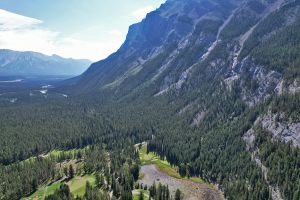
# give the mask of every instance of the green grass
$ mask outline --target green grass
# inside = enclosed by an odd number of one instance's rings
[[[66,183],[69,187],[71,192],[75,197],[78,196],[82,197],[84,195],[85,191],[86,182],[89,181],[93,187],[94,185],[95,187],[95,176],[93,175],[86,175],[84,176],[77,176],[72,179],[68,182]],[[28,197],[22,199],[27,200],[31,200],[35,199],[42,200],[47,196],[54,194],[55,190],[56,190],[64,183],[60,182],[56,182],[48,186],[46,185],[41,187],[34,193]]]
[[[195,183],[204,184],[208,184],[208,183],[204,181],[204,180],[198,177],[191,177],[190,180]],[[209,183],[209,185],[210,185],[210,184]]]
[[[45,157],[49,157],[50,156],[54,157],[58,157],[62,155],[62,154],[75,156],[77,153],[82,151],[87,148],[89,147],[86,147],[82,149],[78,149],[64,150],[55,150],[51,151],[45,155]]]
[[[24,200],[43,199],[47,196],[52,195],[50,194],[54,194],[55,190],[57,190],[60,186],[63,183],[59,182],[56,182],[54,183],[49,186],[44,186],[40,187],[37,191],[30,196],[25,198],[24,199]]]
[[[162,160],[156,155],[152,152],[147,153],[146,149],[146,145],[145,145],[140,149],[139,154],[142,165],[147,165],[154,164],[158,167],[160,171],[165,173],[172,177],[180,179],[182,179],[182,178],[177,171],[177,169],[171,166],[167,161],[163,160]]]
[[[95,186],[95,176],[93,175],[86,175],[82,177],[75,177],[67,183],[69,185],[71,193],[76,197],[77,196],[83,197],[82,196],[84,195],[85,191],[86,182],[89,181],[92,186]]]
[[[144,178],[145,174],[140,172],[139,174],[139,178],[137,179],[142,180]]]
[[[69,184],[70,190],[75,197],[78,196],[83,196],[85,192],[85,189],[86,181],[90,182],[92,186],[95,186],[95,179],[94,175],[87,175],[83,176],[77,176],[75,177],[67,183],[65,184]],[[28,197],[24,197],[23,200],[43,199],[47,196],[51,195],[52,194],[59,188],[62,183],[63,185],[63,183],[59,181],[54,183],[50,185],[44,185],[39,187],[38,190]],[[43,157],[58,157],[62,155],[62,154],[71,155],[75,156],[78,152],[82,151],[87,148],[89,148],[90,147],[86,147],[82,149],[73,149],[65,151],[63,150],[54,150],[48,153],[43,155]],[[71,161],[67,163],[67,168],[70,163],[71,163],[75,168],[78,163],[74,164],[73,162],[77,161],[75,160],[71,160]],[[36,157],[32,157],[28,159],[21,162],[27,162],[32,161],[37,158]],[[66,166],[66,164],[63,165]]]
[[[148,200],[149,198],[149,191],[147,190],[148,191],[145,190],[140,189],[136,190],[133,190],[132,192],[133,196],[133,200],[139,200],[140,192],[142,192],[144,197],[144,200]]]
[[[189,180],[196,183],[202,184],[206,184],[213,187],[214,186],[206,182],[202,179],[198,177],[193,177],[189,178],[185,177],[181,177],[179,173],[178,172],[177,168],[171,166],[170,163],[164,160],[162,160],[156,155],[152,152],[149,152],[147,155],[146,145],[145,145],[139,150],[139,154],[142,165],[148,165],[153,164],[157,166],[160,171],[167,174],[172,177],[179,179],[185,180]]]
[[[62,155],[63,154],[67,155],[71,155],[75,157],[77,153],[82,151],[90,147],[88,147],[88,146],[82,149],[78,149],[64,150],[53,150],[45,154],[39,155],[45,158],[49,158],[50,156],[53,157],[58,157]],[[33,161],[37,159],[38,158],[34,156],[32,157],[31,157],[25,160],[20,162],[20,163],[24,162],[28,162]]]

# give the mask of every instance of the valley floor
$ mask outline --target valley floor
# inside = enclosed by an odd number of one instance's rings
[[[223,194],[217,190],[215,186],[205,181],[198,177],[181,177],[177,168],[172,166],[166,161],[161,159],[153,152],[147,152],[147,147],[145,143],[141,147],[140,145],[139,154],[141,164],[141,168],[138,183],[149,188],[155,182],[156,186],[160,183],[163,185],[167,185],[173,198],[177,188],[183,193],[183,200],[224,200]],[[40,186],[36,192],[27,197],[23,198],[25,200],[43,200],[47,196],[53,194],[62,184],[66,184],[70,187],[70,192],[75,196],[83,197],[86,189],[86,181],[90,182],[92,186],[95,186],[95,176],[92,174],[86,174],[84,175],[78,175],[69,180],[64,178],[55,182],[49,183],[46,185]],[[64,151],[55,150],[41,157],[58,157],[62,155],[75,155],[81,151],[84,151],[81,149],[72,149],[74,150]],[[139,199],[140,192],[144,194],[144,199],[149,199],[149,190],[136,189],[132,191],[133,200]],[[76,168],[80,165],[82,165],[82,161],[70,160],[56,165],[61,168],[66,167],[72,164]],[[28,162],[31,160],[29,159],[23,162]],[[35,158],[31,158],[32,162]]]
[[[183,194],[183,200],[223,200],[224,198],[221,192],[216,189],[212,184],[206,183],[201,179],[197,177],[185,178],[187,177],[181,177],[175,168],[172,167],[168,162],[164,161],[159,158],[152,152],[146,154],[146,146],[143,146],[140,150],[140,158],[142,162],[142,165],[140,173],[140,178],[139,183],[143,185],[151,186],[155,181],[156,185],[160,183],[164,185],[168,185],[171,194],[173,195],[177,189],[181,190]]]
[[[151,185],[154,183],[152,182],[160,183],[164,185],[168,185],[170,190],[171,194],[175,194],[176,189],[180,189],[183,193],[183,199],[188,200],[222,200],[223,198],[221,194],[216,190],[205,184],[196,183],[191,180],[179,179],[172,177],[165,173],[161,172],[157,166],[155,165],[146,165],[142,166],[141,171],[144,175],[143,179],[139,181],[140,184],[147,185]]]

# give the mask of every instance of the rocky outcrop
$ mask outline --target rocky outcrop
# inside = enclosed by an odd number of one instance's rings
[[[207,113],[207,111],[202,111],[198,113],[194,116],[193,121],[191,125],[192,126],[198,126],[202,121],[205,117]]]
[[[288,93],[295,94],[295,93],[299,93],[300,91],[300,81],[298,80],[294,80],[294,82],[288,86],[288,90],[287,88]]]
[[[269,183],[268,178],[268,169],[261,161],[258,155],[259,151],[260,150],[256,147],[255,146],[255,132],[253,128],[251,128],[244,134],[243,139],[245,141],[247,148],[248,151],[251,155],[252,160],[255,161],[256,165],[260,168],[264,176],[265,181],[268,183]],[[278,187],[279,186],[274,186],[269,184],[269,190],[271,191],[272,199],[275,200],[283,200],[282,196]],[[260,123],[261,119],[259,118],[254,122],[254,126],[258,125]]]
[[[209,46],[208,46],[206,51],[202,54],[199,60],[190,66],[184,71],[182,72],[177,81],[178,82],[172,83],[167,87],[164,88],[159,92],[154,96],[158,96],[161,95],[165,93],[169,90],[173,88],[174,88],[177,90],[181,89],[181,88],[186,81],[187,81],[188,77],[193,69],[200,63],[198,62],[202,62],[206,60],[210,54],[216,47],[221,41],[220,37],[221,33],[223,30],[228,24],[234,15],[237,9],[236,9],[232,11],[230,15],[226,18],[218,29],[217,33],[215,37],[215,40],[210,42]],[[200,34],[200,38],[201,38],[198,43],[202,43],[200,42],[204,40],[208,40],[206,39],[204,34]],[[203,18],[199,20],[198,23],[207,18],[207,17],[212,14],[210,12],[207,16],[201,17]],[[189,39],[185,40],[188,41],[188,40]]]
[[[298,122],[294,122],[290,119],[286,119],[285,114],[283,113],[273,113],[269,112],[260,119],[262,127],[270,132],[273,136],[274,137],[286,142],[292,142],[293,146],[298,147],[300,147],[300,123]]]
[[[265,67],[260,65],[255,64],[252,59],[246,58],[238,65],[234,71],[233,75],[230,75],[225,81],[228,88],[232,88],[231,87],[234,81],[240,80],[240,85],[242,98],[249,106],[253,106],[277,92],[278,94],[278,86],[283,79],[281,74],[273,70],[269,70]]]
[[[254,126],[260,125],[272,135],[274,139],[278,139],[282,141],[287,143],[291,142],[292,143],[294,147],[300,147],[300,123],[298,122],[293,122],[293,120],[286,117],[287,116],[283,113],[272,113],[270,110],[268,113],[260,117],[255,121]],[[251,129],[245,133],[242,139],[246,142],[248,150],[250,150],[254,148],[255,134],[255,130]]]

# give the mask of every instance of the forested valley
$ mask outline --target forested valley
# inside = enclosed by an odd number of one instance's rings
[[[7,130],[12,127],[11,135],[4,134],[2,138],[9,137],[11,142],[7,146],[2,139],[1,164],[0,171],[3,183],[1,190],[2,199],[17,199],[31,194],[37,190],[38,186],[69,178],[64,172],[64,167],[57,167],[58,163],[70,160],[75,160],[74,168],[80,166],[75,173],[81,175],[94,173],[99,174],[106,184],[113,184],[105,186],[106,190],[91,189],[96,185],[88,187],[91,195],[100,195],[100,199],[109,197],[107,188],[114,188],[114,196],[123,199],[131,199],[135,182],[138,178],[140,163],[138,154],[133,145],[148,140],[148,151],[156,152],[162,159],[167,159],[171,165],[177,166],[181,176],[198,176],[210,183],[220,184],[221,188],[228,199],[271,199],[269,188],[260,169],[251,161],[251,157],[242,138],[243,134],[250,128],[259,114],[267,105],[285,111],[296,118],[300,113],[291,107],[299,100],[297,96],[286,96],[268,101],[254,109],[245,109],[244,114],[235,120],[226,119],[221,113],[227,111],[225,106],[223,112],[212,112],[206,123],[196,129],[185,125],[175,117],[167,119],[171,112],[177,112],[176,106],[162,114],[158,113],[156,109],[161,102],[154,104],[152,108],[138,111],[150,113],[152,115],[141,115],[130,107],[124,108],[123,104],[99,108],[97,104],[75,101],[70,105],[70,101],[53,104],[49,101],[48,107],[44,107],[27,104],[20,107],[9,106],[1,109],[15,110],[1,116],[1,130]],[[261,148],[260,157],[265,164],[270,167],[270,182],[279,186],[286,199],[296,200],[299,196],[299,177],[299,151],[294,149],[291,145],[280,142],[274,144],[270,139],[257,131],[260,136],[255,144]],[[43,156],[55,149],[68,152],[78,148],[75,152],[58,155]],[[55,195],[67,195],[63,191],[68,191],[67,186],[62,186],[58,192],[48,197],[55,199]],[[26,122],[27,134],[16,131],[25,127],[18,125]],[[11,126],[9,122],[19,123],[17,126]],[[31,119],[32,113],[39,116]],[[114,182],[118,176],[118,187]],[[248,182],[250,189],[243,186]],[[110,118],[103,117],[109,112]],[[34,120],[41,118],[41,122]],[[164,137],[167,132],[169,137]],[[250,177],[249,181],[244,177]],[[35,129],[40,126],[41,130]],[[232,108],[228,107],[230,113]],[[71,199],[76,197],[70,195]],[[42,112],[35,109],[42,109]],[[281,173],[282,177],[276,174]],[[10,120],[12,116],[15,120]],[[119,177],[123,177],[121,182]]]
[[[194,186],[205,185],[209,192],[217,191],[224,198],[230,200],[300,200],[300,97],[299,44],[300,0],[227,0],[169,0],[158,9],[150,13],[142,22],[130,26],[126,40],[119,50],[107,58],[95,63],[80,76],[65,81],[44,91],[22,88],[14,93],[6,93],[7,87],[0,96],[0,200],[31,199],[63,200],[83,199],[154,200],[185,199],[185,192],[156,180],[147,185],[141,184],[142,179],[148,176],[140,172],[145,165],[155,165],[169,179],[173,178]]]

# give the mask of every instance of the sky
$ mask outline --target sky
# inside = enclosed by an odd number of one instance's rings
[[[139,22],[146,16],[146,14],[159,7],[166,0],[0,0],[0,49],[10,49],[20,51],[34,51],[43,53],[47,55],[56,54],[68,58],[70,57],[78,59],[88,59],[95,61],[103,59],[118,49],[124,41],[128,30],[129,25]]]

